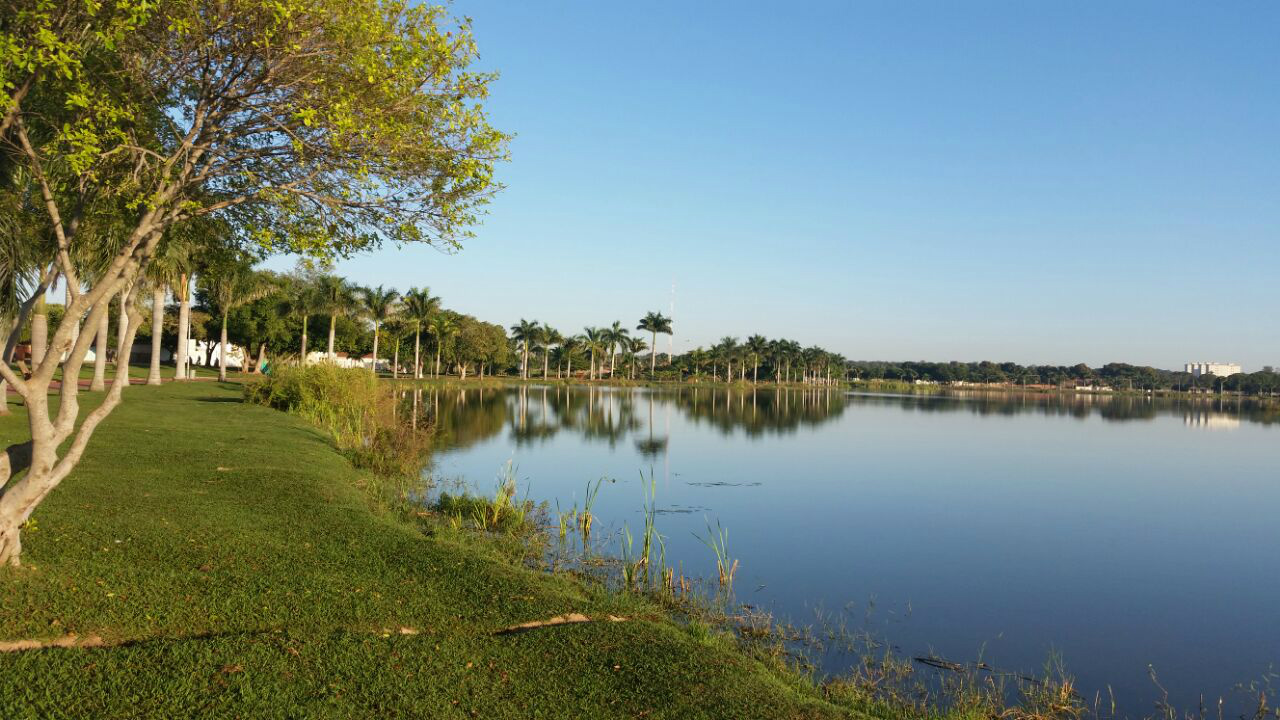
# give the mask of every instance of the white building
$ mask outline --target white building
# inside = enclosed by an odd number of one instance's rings
[[[214,367],[219,367],[221,360],[221,350],[220,343],[212,340],[204,341],[188,339],[188,362],[192,365]],[[239,369],[245,367],[245,352],[243,348],[229,343],[227,353],[227,364],[229,368]]]
[[[1185,364],[1185,371],[1195,377],[1212,374],[1218,377],[1228,377],[1242,372],[1241,365],[1233,363],[1201,362]]]

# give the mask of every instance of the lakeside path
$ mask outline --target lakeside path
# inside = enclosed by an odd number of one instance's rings
[[[24,567],[0,570],[0,641],[94,638],[103,648],[54,648],[0,653],[0,715],[7,717],[485,717],[808,718],[855,717],[823,701],[818,690],[793,675],[745,655],[713,632],[684,629],[648,603],[519,566],[485,540],[446,537],[372,507],[357,472],[315,428],[283,413],[240,403],[239,385],[203,382],[128,389],[125,403],[100,427],[79,469],[40,507],[24,537]],[[495,636],[498,629],[568,613],[626,616],[627,622],[590,622]],[[20,439],[25,419],[17,406],[13,416],[0,418],[0,441]]]

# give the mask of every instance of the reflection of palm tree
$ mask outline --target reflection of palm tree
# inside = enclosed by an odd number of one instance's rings
[[[656,371],[656,338],[658,333],[671,334],[672,330],[671,319],[658,312],[649,312],[639,322],[637,329],[651,332],[652,336],[651,355],[651,375]]]

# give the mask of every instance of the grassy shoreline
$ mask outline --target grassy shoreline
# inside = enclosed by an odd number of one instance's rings
[[[371,479],[353,468],[320,431],[284,413],[243,404],[235,384],[193,383],[130,389],[128,401],[102,426],[80,468],[42,505],[25,537],[24,567],[0,571],[0,641],[99,636],[107,647],[42,650],[0,654],[0,708],[7,717],[346,716],[515,717],[853,717],[861,714],[827,701],[821,688],[776,663],[742,653],[728,637],[682,627],[657,605],[641,597],[607,592],[594,584],[524,568],[495,544],[380,510],[361,487]],[[627,617],[626,622],[589,622],[497,636],[495,630],[567,613]],[[21,435],[21,410],[0,421],[0,438]]]

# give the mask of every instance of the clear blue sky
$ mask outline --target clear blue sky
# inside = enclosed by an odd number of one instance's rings
[[[449,307],[507,325],[524,316],[571,332],[668,308],[671,284],[676,283],[675,350],[757,332],[827,347],[856,359],[1006,360],[1053,363],[1124,361],[1170,367],[1201,359],[1280,365],[1280,283],[1280,3],[1058,2],[550,2],[458,0],[453,11],[473,17],[485,67],[501,71],[490,105],[495,124],[518,135],[499,178],[509,186],[461,254],[389,249],[339,265],[338,271],[363,284],[428,285]]]

